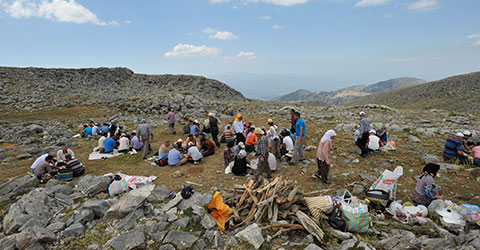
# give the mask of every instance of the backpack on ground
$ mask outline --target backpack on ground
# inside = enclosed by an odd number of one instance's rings
[[[155,160],[155,163],[159,166],[164,166],[168,165],[168,158],[164,157],[165,158],[162,158]]]

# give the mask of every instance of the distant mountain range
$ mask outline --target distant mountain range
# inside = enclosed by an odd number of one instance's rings
[[[434,108],[446,110],[463,112],[468,111],[476,115],[480,106],[480,72],[454,76],[440,80],[393,90],[389,90],[379,93],[369,95],[369,96],[350,101],[348,104],[358,105],[362,105],[370,103],[382,104],[393,107],[411,109],[430,109]]]
[[[329,105],[337,105],[377,93],[388,90],[397,89],[409,86],[421,84],[427,82],[421,79],[409,77],[401,77],[384,81],[369,85],[358,85],[334,91],[326,92],[328,91],[312,92],[304,89],[300,89],[294,92],[278,97],[271,99],[277,101],[288,101],[292,102],[303,101],[322,101]]]

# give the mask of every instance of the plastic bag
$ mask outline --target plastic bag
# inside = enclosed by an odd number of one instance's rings
[[[472,223],[477,223],[475,222],[480,221],[480,210],[479,206],[471,204],[464,204],[460,206],[461,215],[467,220]]]
[[[448,208],[438,208],[440,209],[436,209],[436,211],[443,219],[446,223],[453,224],[461,226],[465,226],[465,221],[462,216],[458,212]]]
[[[219,230],[224,232],[225,230],[225,223],[228,218],[232,212],[231,208],[223,202],[223,199],[218,191],[216,191],[213,196],[211,201],[210,202],[207,206],[207,208],[212,212],[208,213],[217,221],[218,227]]]
[[[397,166],[393,172],[386,169],[383,173],[377,180],[370,188],[370,190],[382,190],[390,193],[390,199],[395,199],[396,195],[396,191],[397,183],[398,179],[403,175],[403,169],[401,166]]]
[[[371,223],[371,217],[368,211],[368,205],[362,203],[362,201],[357,198],[353,196],[346,190],[342,198],[341,205],[341,209],[343,217],[347,223],[347,230],[351,232],[367,232],[369,227]]]

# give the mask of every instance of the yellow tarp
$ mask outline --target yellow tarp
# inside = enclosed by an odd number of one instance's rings
[[[227,219],[228,219],[232,212],[231,208],[223,202],[223,199],[218,191],[216,191],[213,196],[211,201],[207,206],[208,209],[211,210],[210,215],[216,220],[218,225],[219,225],[218,229],[224,232],[225,230],[225,223]]]

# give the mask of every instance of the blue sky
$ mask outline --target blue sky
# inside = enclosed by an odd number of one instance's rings
[[[431,80],[480,70],[480,1],[476,0],[232,0],[162,0],[142,1],[104,0],[100,1],[68,0],[0,0],[0,66],[70,67],[127,67],[139,73],[176,73],[214,76],[237,72],[257,74],[292,74],[331,80],[319,80],[317,90],[338,88],[361,83],[370,83],[401,76],[411,76]]]

